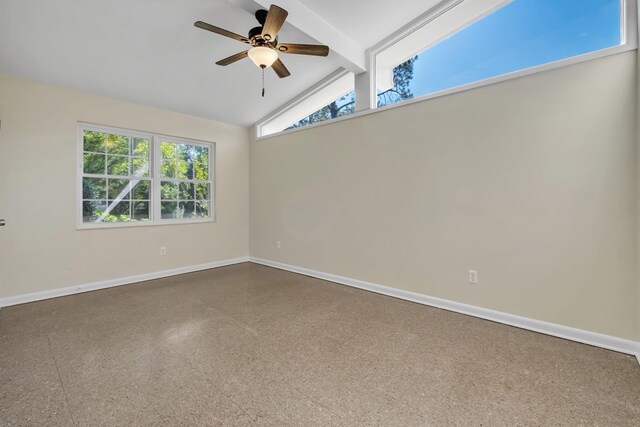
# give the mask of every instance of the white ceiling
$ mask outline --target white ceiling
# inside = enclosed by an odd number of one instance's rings
[[[346,35],[364,48],[371,47],[420,15],[432,8],[443,0],[300,0],[340,30]]]
[[[248,58],[225,68],[215,65],[215,61],[245,49],[246,45],[193,27],[195,20],[201,20],[240,34],[246,34],[251,27],[259,25],[253,16],[236,5],[224,0],[0,0],[0,72],[102,95],[248,127],[338,68],[330,59],[286,54],[282,59],[293,75],[285,79],[278,79],[271,69],[266,72],[267,97],[261,98],[260,71]],[[406,0],[402,1],[368,0],[302,0],[313,10],[363,47],[369,47],[435,4],[439,0]],[[280,41],[298,43],[317,43],[292,25],[285,24],[279,36]],[[353,19],[354,13],[362,13],[367,18]]]

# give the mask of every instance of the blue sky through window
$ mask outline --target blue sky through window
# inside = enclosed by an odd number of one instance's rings
[[[456,33],[419,54],[413,66],[413,77],[408,86],[414,97],[429,94],[575,56],[620,45],[621,41],[621,0],[515,0],[507,5]],[[333,118],[324,107],[290,127],[298,127]],[[353,106],[354,92],[338,99],[332,107]],[[379,105],[386,105],[403,100],[397,97],[391,101],[379,98]],[[353,112],[353,107],[340,109],[342,116]]]
[[[424,95],[574,56],[619,45],[621,41],[621,0],[514,0],[513,2],[462,30],[420,54],[414,66],[414,77],[410,84],[414,96]]]

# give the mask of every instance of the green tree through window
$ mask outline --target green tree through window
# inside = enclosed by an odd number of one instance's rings
[[[203,220],[211,217],[212,188],[211,171],[212,144],[141,134],[134,132],[82,127],[82,173],[80,177],[82,188],[81,211],[81,222],[97,224],[108,223],[161,222],[165,220]],[[155,189],[159,189],[159,199],[155,195]],[[155,149],[158,155],[151,155]]]
[[[413,57],[394,68],[393,73],[394,87],[378,94],[378,107],[384,106],[414,97],[409,85],[413,77],[413,68],[417,57]],[[293,124],[286,129],[291,129],[303,127],[312,124],[353,114],[355,105],[355,95],[353,91],[332,102],[308,116]]]
[[[209,216],[209,168],[209,150],[205,147],[180,143],[171,141],[164,141],[159,144],[162,158],[160,175],[161,179],[161,218],[166,219],[199,218],[205,218]]]

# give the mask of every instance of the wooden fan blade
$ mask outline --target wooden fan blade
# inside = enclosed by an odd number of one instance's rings
[[[283,78],[290,76],[290,72],[282,62],[279,58],[272,65],[272,67],[278,76],[278,77]]]
[[[277,35],[285,21],[288,15],[287,11],[275,5],[271,5],[271,6],[268,12],[266,20],[263,27],[261,36],[264,40],[268,42],[276,39]]]
[[[290,54],[299,54],[306,55],[321,56],[326,57],[329,53],[329,47],[324,45],[295,44],[286,43],[278,44],[277,48],[279,52]]]
[[[241,52],[223,59],[216,62],[217,65],[226,66],[243,59],[248,56],[248,51],[244,51],[242,52]]]
[[[194,26],[205,30],[213,32],[220,35],[240,41],[244,43],[250,44],[250,42],[247,38],[232,32],[223,29],[201,21],[194,22]]]

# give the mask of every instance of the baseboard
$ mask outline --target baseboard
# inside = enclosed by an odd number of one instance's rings
[[[143,274],[96,282],[51,290],[25,294],[10,297],[0,298],[0,307],[4,307],[64,296],[107,288],[167,277],[203,270],[241,263],[249,261],[249,257],[241,257],[202,264]]]
[[[353,287],[410,301],[484,319],[582,343],[615,351],[635,356],[640,364],[640,342],[633,341],[621,338],[538,320],[470,305],[402,290],[372,283],[308,269],[265,259],[250,257],[250,261],[256,263]]]

